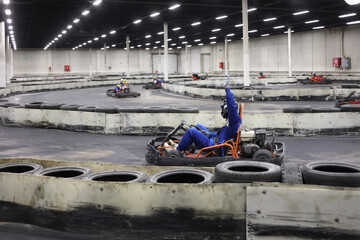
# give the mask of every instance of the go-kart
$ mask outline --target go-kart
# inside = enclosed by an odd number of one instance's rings
[[[137,92],[133,92],[131,88],[127,87],[122,90],[118,92],[114,92],[114,90],[112,89],[107,90],[106,95],[109,96],[118,98],[131,97],[137,97],[141,95],[141,94]]]
[[[267,140],[267,134],[266,130],[249,130],[241,131],[239,126],[236,138],[228,140],[222,144],[216,144],[216,145],[200,149],[197,149],[194,144],[181,154],[176,149],[180,139],[174,137],[179,130],[183,130],[186,131],[185,125],[185,121],[181,121],[180,125],[164,137],[158,137],[153,139],[148,142],[145,158],[148,163],[161,166],[214,166],[222,162],[240,160],[249,160],[269,162],[279,165],[283,164],[285,156],[285,143],[274,142],[274,136],[271,142]],[[240,114],[241,115],[243,106],[241,107]],[[197,126],[189,125],[189,127],[195,127]]]
[[[201,77],[197,74],[193,74],[192,73],[191,78],[196,81],[199,80],[205,80],[208,78],[206,77]]]
[[[309,77],[305,80],[301,82],[304,84],[327,84],[331,83],[331,80],[327,79],[326,76],[320,75],[315,75],[310,78]]]
[[[348,96],[342,99],[340,99],[336,101],[335,106],[336,108],[340,108],[342,105],[349,104],[360,104],[360,100],[355,97],[354,98],[354,93],[355,95],[356,91],[352,91]]]
[[[162,83],[156,83],[156,84],[153,82],[148,82],[150,83],[146,83],[143,87],[143,88],[148,89],[161,89],[162,87]]]

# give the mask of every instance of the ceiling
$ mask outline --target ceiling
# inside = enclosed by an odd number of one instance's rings
[[[9,16],[5,16],[4,9],[8,8],[13,12],[10,16],[13,22],[14,34],[18,48],[45,48],[50,42],[55,41],[49,48],[74,48],[86,42],[81,48],[102,48],[105,42],[109,47],[124,48],[126,35],[130,36],[131,46],[135,48],[149,48],[160,47],[163,43],[163,35],[156,34],[163,31],[163,23],[167,22],[169,26],[169,48],[184,47],[183,41],[194,46],[200,44],[208,44],[213,41],[222,42],[227,34],[235,34],[227,38],[233,40],[242,39],[242,27],[234,27],[242,23],[241,0],[180,0],[176,1],[150,0],[104,0],[97,6],[93,5],[94,0],[10,0],[10,4],[4,5],[1,0],[0,7],[0,20],[5,21]],[[260,37],[265,34],[283,34],[290,25],[295,32],[308,31],[317,26],[324,26],[328,28],[340,26],[347,26],[347,22],[360,20],[360,4],[351,6],[347,4],[342,0],[249,0],[249,9],[256,8],[256,10],[248,13],[249,19],[249,30],[257,30],[257,32],[249,33],[250,37]],[[341,18],[337,16],[356,12],[356,16]],[[307,14],[293,15],[294,12],[309,11]],[[173,10],[168,9],[175,4],[180,4],[181,6]],[[153,17],[148,16],[155,12],[160,12],[159,16]],[[84,10],[90,10],[89,14],[85,16],[81,15]],[[215,17],[227,15],[227,18],[216,20]],[[276,20],[264,22],[266,18],[276,18]],[[318,20],[318,22],[306,24],[305,21]],[[136,24],[132,23],[138,19],[142,19],[141,23]],[[191,26],[194,22],[201,22],[201,25]],[[77,23],[72,23],[77,17],[81,21]],[[218,28],[222,29],[216,33],[211,31]],[[180,26],[181,30],[173,31],[173,29]],[[116,34],[110,34],[111,30],[116,30]],[[273,28],[277,26],[286,26],[278,29]],[[67,29],[67,25],[72,25],[72,29]],[[67,34],[61,34],[65,29]],[[180,40],[179,36],[186,36]],[[152,36],[146,39],[147,34]],[[217,39],[208,39],[215,36]],[[58,37],[57,42],[53,39]],[[94,41],[98,36],[99,40]],[[8,27],[6,28],[9,35]],[[105,33],[106,37],[102,37]]]

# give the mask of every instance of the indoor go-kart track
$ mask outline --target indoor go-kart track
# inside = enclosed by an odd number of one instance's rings
[[[135,165],[144,166],[149,165],[145,160],[145,150],[146,144],[153,136],[106,135],[48,129],[8,127],[0,125],[0,158],[15,158],[19,157],[71,161],[83,161],[108,162],[126,165]],[[6,98],[9,102],[20,103],[26,103],[38,101],[43,101],[55,103],[78,104],[89,106],[126,106],[130,107],[143,106],[195,107],[208,111],[219,111],[219,101],[186,97],[164,92],[160,90],[146,90],[139,86],[132,86],[134,90],[141,93],[141,97],[120,99],[107,97],[105,93],[109,87],[107,87],[36,93],[17,95]],[[286,144],[286,163],[302,163],[319,160],[347,162],[360,164],[360,136],[323,136],[321,137],[278,137],[277,140]],[[1,239],[102,239],[92,236],[81,236],[63,232],[59,232],[30,225],[18,223],[1,223],[0,227]],[[282,101],[278,102],[245,102],[245,114],[254,110],[261,111],[281,110],[285,107],[298,106],[327,107],[333,107],[335,103],[331,101],[302,102],[298,101]]]

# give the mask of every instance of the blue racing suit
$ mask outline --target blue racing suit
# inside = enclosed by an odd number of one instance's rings
[[[239,126],[240,126],[241,120],[239,116],[233,94],[232,93],[229,88],[225,88],[228,111],[228,120],[226,124],[217,132],[211,132],[203,126],[199,124],[195,126],[209,133],[209,137],[202,133],[198,130],[194,128],[187,130],[180,142],[177,148],[178,150],[182,151],[186,150],[193,142],[199,148],[203,148],[212,146],[216,144],[221,144],[231,139],[236,137]],[[218,143],[215,142],[215,140],[218,136]]]
[[[120,84],[116,85],[116,86],[113,91],[114,93],[121,92],[123,89],[124,88],[126,87],[124,83]]]

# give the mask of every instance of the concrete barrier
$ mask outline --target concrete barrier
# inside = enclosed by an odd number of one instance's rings
[[[290,185],[281,183],[211,184],[176,184],[172,183],[162,184],[89,181],[10,173],[0,173],[0,222],[20,222],[67,232],[112,238],[120,237],[126,239],[138,238],[155,239],[252,239],[258,240],[281,239],[331,239],[335,236],[340,239],[359,239],[360,211],[358,204],[360,188],[319,186],[313,185]],[[148,176],[158,172],[176,168],[174,167],[139,167],[86,161],[88,162],[71,162],[73,166],[87,167],[95,172],[118,170],[135,170],[145,172]],[[0,159],[0,163],[31,162],[40,164],[45,168],[60,166],[68,166],[70,162],[27,159]],[[213,172],[213,168],[200,168],[207,171]]]
[[[91,112],[43,109],[30,109],[15,107],[0,107],[0,115],[2,123],[7,126],[16,126],[33,127],[50,128],[106,134],[122,134],[153,135],[166,134],[178,125],[181,119],[190,124],[202,123],[214,131],[219,129],[223,126],[224,121],[218,111],[200,111],[200,113],[172,113],[160,114],[155,112],[143,113],[123,113],[111,114],[99,112]],[[284,113],[280,111],[273,111],[271,112],[261,111],[255,112],[245,112],[243,116],[243,128],[257,129],[261,128],[270,131],[275,131],[276,134],[289,136],[326,135],[359,135],[360,131],[360,112],[354,112],[314,113]]]

